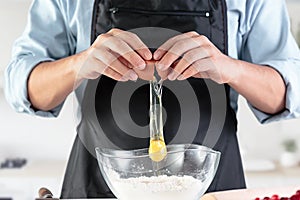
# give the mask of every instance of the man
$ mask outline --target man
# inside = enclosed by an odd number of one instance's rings
[[[6,90],[7,98],[16,110],[47,117],[57,116],[66,97],[74,90],[78,107],[78,120],[77,135],[66,172],[61,198],[108,197],[113,196],[105,184],[97,166],[93,150],[96,145],[112,146],[124,149],[141,148],[147,146],[147,140],[141,136],[148,133],[143,129],[140,134],[130,135],[124,129],[133,126],[128,121],[129,115],[135,123],[141,126],[147,125],[148,119],[147,113],[148,89],[142,84],[129,82],[139,78],[148,79],[153,76],[153,62],[160,76],[173,82],[165,81],[166,87],[163,95],[164,105],[167,115],[164,130],[167,142],[194,143],[210,146],[222,152],[222,156],[219,169],[209,191],[243,188],[245,184],[236,135],[236,126],[237,92],[245,97],[260,122],[267,122],[299,116],[300,106],[300,95],[298,91],[300,58],[299,50],[291,34],[288,17],[284,0],[227,0],[195,1],[177,0],[173,1],[161,0],[145,1],[141,0],[127,1],[116,0],[98,1],[87,0],[69,1],[49,1],[35,0],[32,5],[26,30],[15,44],[12,60],[6,71]],[[177,100],[176,95],[183,95],[191,87],[198,107],[193,104],[193,95],[182,98],[192,100],[179,106],[182,100]],[[185,129],[181,130],[181,123],[186,127],[197,125],[195,130]],[[130,105],[120,106],[117,111],[114,105],[121,105],[126,101]],[[132,94],[128,101],[123,97]],[[129,112],[122,109],[129,106]],[[179,92],[175,92],[176,88],[181,88]],[[190,114],[183,114],[188,109]],[[184,135],[178,139],[177,135]],[[117,122],[116,117],[121,117]]]

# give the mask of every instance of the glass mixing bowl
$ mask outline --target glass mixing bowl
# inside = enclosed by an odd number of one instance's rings
[[[167,145],[167,156],[160,162],[153,162],[148,153],[148,149],[142,149],[126,151],[124,150],[115,150],[103,148],[96,148],[97,159],[103,176],[110,189],[119,200],[172,200],[176,199],[197,200],[204,194],[212,181],[218,167],[221,153],[204,146],[192,144],[181,144],[177,145]]]

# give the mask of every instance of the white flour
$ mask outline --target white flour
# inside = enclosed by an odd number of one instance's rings
[[[203,192],[203,184],[201,181],[194,178],[190,176],[185,176],[181,177],[177,176],[171,176],[161,175],[163,176],[144,177],[134,178],[122,179],[118,177],[114,176],[114,178],[110,177],[113,185],[117,189],[119,200],[172,200],[177,199],[194,200],[199,199],[199,195]]]

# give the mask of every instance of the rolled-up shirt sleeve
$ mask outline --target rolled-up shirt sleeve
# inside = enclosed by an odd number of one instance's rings
[[[241,59],[257,64],[269,66],[273,68],[280,74],[284,81],[286,86],[286,101],[285,110],[277,114],[273,115],[268,114],[261,111],[249,104],[251,109],[257,118],[262,123],[266,123],[283,119],[288,119],[298,117],[300,116],[300,55],[299,48],[292,35],[290,29],[290,25],[289,18],[285,2],[284,0],[264,0],[260,1],[248,1],[247,14],[248,17],[246,21],[245,26],[248,30],[243,37],[243,46],[241,54]]]
[[[33,109],[33,108],[28,98],[27,85],[28,78],[32,70],[40,63],[48,61],[53,61],[70,55],[74,50],[72,43],[72,37],[65,23],[66,19],[59,3],[60,2],[54,1],[34,0],[31,6],[26,27],[20,38],[18,38],[14,44],[12,54],[12,59],[5,71],[5,94],[8,101],[13,108],[17,111],[45,117],[56,117],[61,110],[62,104],[52,110],[46,112]]]

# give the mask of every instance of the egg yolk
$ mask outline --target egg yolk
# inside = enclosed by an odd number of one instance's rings
[[[150,142],[149,151],[149,155],[152,160],[152,161],[159,162],[163,160],[166,156],[167,154],[167,150],[166,145],[163,139],[151,139]]]

